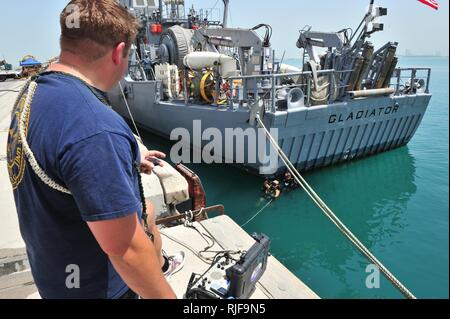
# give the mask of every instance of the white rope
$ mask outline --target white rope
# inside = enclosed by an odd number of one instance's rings
[[[367,257],[370,261],[376,265],[391,283],[406,297],[410,299],[415,299],[417,298],[392,274],[359,240],[339,219],[332,211],[315,192],[290,161],[288,157],[284,153],[265,126],[259,116],[257,116],[258,122],[263,129],[265,134],[273,146],[277,151],[281,159],[297,182],[311,198],[314,202],[335,225],[341,232],[345,236],[356,246],[361,253]]]
[[[17,96],[16,100],[15,100],[13,112],[19,103],[23,95],[28,88],[32,80],[30,77],[30,79],[26,81],[26,82],[22,87],[18,95]]]
[[[256,214],[243,224],[239,227],[243,228],[244,227],[260,214],[262,211],[272,203],[273,199],[272,199],[267,203],[266,204],[266,205],[259,210]]]
[[[34,173],[38,176],[41,181],[51,188],[66,194],[71,195],[71,192],[66,188],[60,185],[47,175],[38,163],[26,139],[25,128],[27,125],[27,120],[30,114],[30,109],[34,95],[37,89],[37,83],[30,78],[25,84],[20,91],[16,100],[14,106],[17,107],[24,93],[28,89],[27,97],[18,121],[18,125],[19,135],[22,142],[23,148],[26,156]],[[119,82],[120,91],[124,100],[134,126],[137,134],[141,142],[143,141],[138,129],[124,93],[121,83]]]
[[[27,119],[29,119],[30,113],[30,107],[37,88],[37,83],[33,81],[29,81],[23,88],[16,101],[15,108],[20,101],[21,97],[28,87],[28,92],[18,123],[19,134],[25,154],[29,162],[32,169],[35,173],[41,180],[44,183],[51,188],[63,193],[71,195],[71,192],[67,189],[60,185],[49,177],[43,170],[38,163],[26,139],[25,131],[25,127],[27,124]]]

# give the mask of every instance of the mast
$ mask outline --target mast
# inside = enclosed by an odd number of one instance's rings
[[[229,1],[230,0],[223,0],[224,4],[224,11],[223,24],[223,28],[226,28],[227,27],[228,19]]]

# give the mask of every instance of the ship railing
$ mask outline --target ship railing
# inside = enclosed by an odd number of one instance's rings
[[[277,95],[279,90],[284,89],[300,88],[303,92],[305,96],[304,102],[306,106],[312,106],[311,94],[313,87],[313,73],[310,71],[297,72],[273,74],[266,74],[229,77],[230,91],[235,92],[236,81],[243,81],[239,86],[239,90],[243,90],[241,94],[232,95],[229,101],[229,107],[235,108],[236,102],[247,102],[254,101],[257,95],[264,101],[266,111],[277,112]],[[340,79],[344,73],[352,72],[354,70],[338,70],[330,69],[317,71],[317,77],[322,79],[327,76],[328,80],[321,90],[327,91],[326,103],[331,104],[339,97],[339,93],[343,89],[348,87],[348,85],[341,85]],[[282,84],[282,79],[298,79],[293,84]],[[262,86],[263,80],[269,81],[267,86]],[[243,99],[238,99],[240,95]]]
[[[403,95],[413,95],[419,93],[429,93],[429,86],[431,75],[431,68],[396,68],[391,79],[389,87],[394,88],[395,92],[394,94],[398,96]]]

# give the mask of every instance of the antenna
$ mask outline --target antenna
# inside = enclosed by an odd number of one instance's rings
[[[374,11],[374,0],[370,0],[369,8],[367,12],[362,20],[359,25],[353,33],[348,43],[352,43],[353,39],[356,38],[356,42],[360,41],[364,41],[365,37],[370,37],[371,34],[375,32],[381,31],[384,29],[384,25],[381,23],[375,23],[374,20],[379,17],[387,15],[387,8],[379,7],[375,7]],[[372,22],[372,30],[368,32],[369,26]],[[357,35],[360,30],[359,36]]]

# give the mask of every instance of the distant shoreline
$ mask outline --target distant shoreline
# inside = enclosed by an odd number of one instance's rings
[[[450,56],[443,56],[427,55],[398,55],[396,56],[403,57],[410,57],[427,58],[447,58]]]
[[[407,55],[397,54],[398,57],[405,58],[447,58],[450,56],[446,55],[442,55],[438,56],[434,55]],[[284,60],[301,60],[301,58],[297,58],[299,57],[295,58],[284,58]]]
[[[449,56],[442,56],[424,55],[397,55],[398,57],[403,58],[447,58],[448,60]],[[290,58],[286,58],[285,56],[284,61],[289,60],[301,60],[301,58],[296,57]]]

